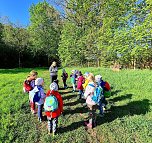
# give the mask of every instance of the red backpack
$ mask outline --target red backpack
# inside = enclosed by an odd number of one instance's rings
[[[24,92],[28,92],[32,90],[33,89],[31,85],[30,86],[30,81],[26,80],[25,80],[23,84],[23,88]]]
[[[106,91],[108,91],[112,88],[110,88],[110,84],[106,81],[104,86]]]

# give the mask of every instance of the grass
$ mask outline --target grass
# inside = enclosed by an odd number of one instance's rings
[[[78,96],[77,93],[72,93],[72,88],[68,88],[67,90],[60,90],[64,101],[64,111],[65,115],[59,118],[59,129],[58,133],[54,138],[50,135],[47,134],[47,122],[45,121],[41,124],[37,121],[37,117],[31,114],[30,113],[29,105],[28,100],[28,94],[24,94],[22,91],[22,84],[28,73],[32,69],[20,69],[4,70],[0,70],[0,80],[1,78],[0,87],[0,142],[11,143],[9,142],[18,143],[24,142],[29,143],[74,143],[142,143],[151,143],[152,133],[152,87],[151,89],[152,81],[152,72],[149,70],[123,70],[119,72],[114,72],[109,69],[99,68],[80,68],[83,73],[86,71],[92,72],[96,75],[97,74],[101,74],[104,80],[106,80],[110,82],[112,89],[112,96],[108,100],[109,104],[108,107],[109,109],[106,113],[104,118],[97,116],[97,127],[92,130],[85,130],[83,123],[84,119],[87,115],[87,109],[84,108],[78,100]],[[49,83],[50,81],[48,69],[35,69],[39,72],[39,77],[43,77],[45,81],[45,91],[49,90]],[[62,87],[61,74],[61,70],[59,70],[60,87]],[[66,68],[69,75],[72,68]],[[69,78],[68,80],[68,85],[71,86]]]

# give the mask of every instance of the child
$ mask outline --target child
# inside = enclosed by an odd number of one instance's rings
[[[105,97],[110,97],[111,95],[111,89],[110,85],[107,81],[103,81],[102,76],[101,75],[97,75],[99,79],[98,83],[99,81],[100,83],[100,85],[103,89],[103,93]]]
[[[48,130],[50,134],[52,131],[53,135],[53,137],[56,133],[58,121],[58,117],[62,114],[63,110],[63,101],[61,96],[58,91],[58,87],[56,83],[54,81],[50,86],[50,90],[47,92],[46,97],[47,95],[44,105],[48,104],[45,102],[47,102],[47,98],[51,96],[54,96],[57,100],[58,104],[58,108],[56,110],[52,111],[47,111],[46,107],[45,110],[46,110],[45,113],[46,114],[48,121]]]
[[[67,87],[66,81],[68,77],[68,75],[65,70],[64,68],[62,71],[62,75],[61,75],[63,82],[65,90]]]
[[[49,68],[50,75],[50,79],[51,83],[55,80],[57,79],[57,75],[58,71],[57,65],[55,61],[54,60]]]
[[[35,86],[35,81],[37,77],[38,73],[36,71],[32,70],[27,78],[24,83],[28,84],[29,85],[28,88],[29,91],[27,91],[25,87],[23,87],[24,92],[28,92],[31,91]],[[30,106],[32,114],[35,114],[36,112],[35,108],[35,104],[31,99],[30,101]]]
[[[24,81],[24,85],[23,90],[24,92],[28,92],[34,88],[35,86],[35,80],[37,77],[38,73],[36,71],[32,70],[27,77],[28,78]],[[29,85],[28,86],[28,87],[25,86]]]
[[[76,76],[77,78],[75,71],[76,70],[72,70],[72,74],[70,75],[71,79],[71,81],[73,88],[73,92],[75,92],[76,88]]]
[[[96,126],[96,118],[95,114],[97,106],[96,104],[92,99],[92,97],[95,91],[96,87],[94,75],[91,73],[90,73],[87,79],[88,79],[89,82],[87,86],[85,91],[84,96],[86,100],[87,105],[89,110],[89,122],[85,122],[85,125],[87,125],[87,127],[92,129],[92,128]]]
[[[102,76],[101,75],[97,75],[95,76],[95,80],[97,84],[97,85],[101,86],[103,90],[103,94],[102,92],[103,95],[99,103],[99,105],[100,115],[103,116],[104,114],[104,109],[106,106],[107,102],[105,96],[106,98],[105,94],[106,92],[110,87],[110,85],[106,82],[102,80]]]
[[[83,84],[85,79],[84,78],[81,72],[82,71],[79,71],[78,76],[77,84],[77,88],[79,91],[79,99],[82,99],[83,93],[83,88],[82,84]]]
[[[104,111],[105,103],[104,105],[105,101],[105,98],[103,94],[103,91],[101,97],[101,98],[99,102],[99,108],[100,114],[99,114],[102,118],[104,115]],[[97,75],[96,74],[95,79],[97,85],[102,87],[102,89],[104,88],[101,86],[102,80],[102,76],[101,75]]]
[[[89,76],[89,72],[86,72],[84,75],[85,79],[85,83],[82,85],[84,89],[85,89],[88,84],[89,81],[88,81],[87,77]]]
[[[35,85],[34,89],[30,92],[31,98],[35,103],[36,101],[36,103],[38,107],[38,119],[41,123],[42,121],[42,110],[44,102],[46,96],[44,92],[43,86],[44,84],[44,80],[41,78],[37,78],[35,81]],[[38,95],[37,99],[38,98],[40,98],[36,100],[35,97],[37,96],[35,95],[37,91]],[[32,96],[33,94],[34,92],[34,96]]]

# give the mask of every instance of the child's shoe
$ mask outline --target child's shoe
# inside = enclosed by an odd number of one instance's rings
[[[42,120],[41,117],[40,119],[39,117],[38,120],[41,124]]]
[[[88,125],[88,121],[85,121],[84,124],[86,127]]]
[[[33,114],[36,114],[38,112],[34,110],[33,109]]]
[[[50,130],[47,124],[48,134],[51,134],[52,132],[51,128]]]
[[[88,123],[87,126],[88,128],[92,129],[93,128],[92,124]]]
[[[53,137],[56,135],[56,132],[54,132],[52,133]]]
[[[87,106],[87,103],[83,103],[82,105],[83,107]]]
[[[37,113],[35,109],[34,111],[31,107],[31,112],[32,114],[36,114]]]

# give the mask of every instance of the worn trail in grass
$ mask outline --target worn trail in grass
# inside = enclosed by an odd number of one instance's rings
[[[97,142],[104,143],[128,143],[132,142],[139,143],[151,143],[152,133],[152,90],[151,86],[152,82],[152,74],[150,70],[123,70],[119,72],[114,72],[109,69],[97,68],[81,68],[82,74],[86,71],[92,72],[96,75],[97,74],[102,74],[104,80],[106,80],[110,82],[112,89],[112,96],[108,100],[109,103],[108,108],[110,109],[105,114],[104,118],[97,116],[97,127],[92,130],[85,130],[83,123],[87,115],[87,109],[83,107],[81,103],[78,99],[77,93],[72,93],[72,87],[65,90],[61,89],[60,92],[63,98],[64,102],[64,114],[59,119],[59,124],[58,133],[53,139],[52,135],[48,135],[47,130],[47,120],[40,124],[37,119],[37,116],[32,115],[30,112],[28,100],[28,95],[22,93],[22,85],[23,81],[28,74],[31,69],[22,69],[4,70],[0,70],[0,110],[0,142],[4,142],[8,143],[12,142],[17,143],[23,142],[30,143],[51,143],[97,143]],[[48,69],[35,69],[39,72],[39,77],[43,77],[45,82],[44,88],[46,92],[49,88],[50,80]],[[60,87],[62,88],[61,73],[60,69],[58,74]],[[68,75],[73,68],[67,68]],[[67,82],[69,87],[71,86],[69,77]]]

